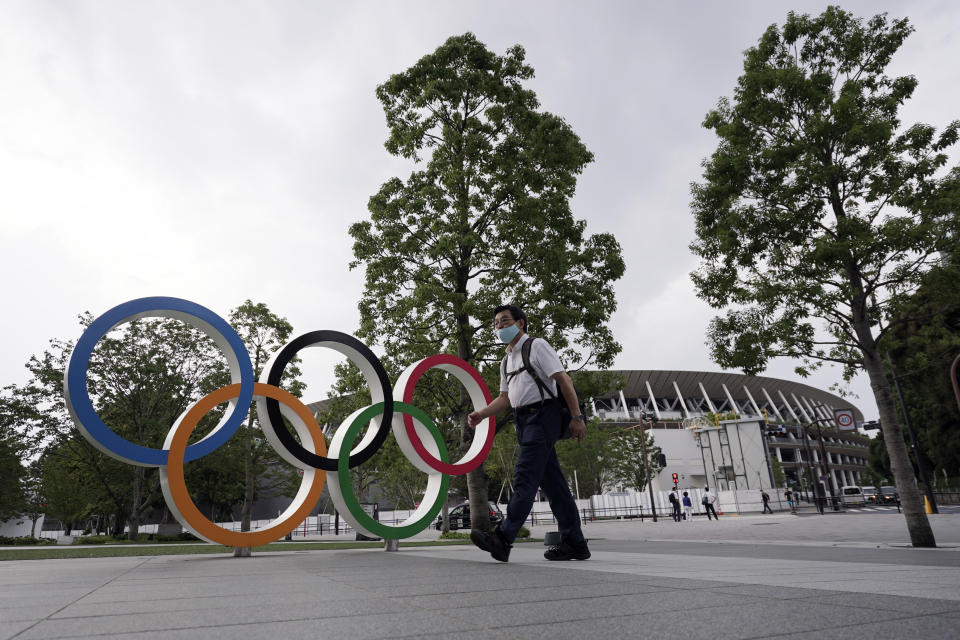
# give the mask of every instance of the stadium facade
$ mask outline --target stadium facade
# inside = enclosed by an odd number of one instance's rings
[[[671,489],[672,473],[678,473],[683,487],[715,486],[723,490],[773,487],[773,459],[781,466],[789,485],[806,490],[838,492],[842,486],[859,485],[867,463],[870,439],[858,431],[864,418],[861,411],[844,398],[800,382],[731,373],[655,370],[614,370],[624,381],[623,388],[590,400],[591,413],[605,424],[627,426],[638,424],[643,413],[657,418],[652,435],[667,457],[667,464],[653,481],[655,489]],[[833,420],[836,408],[852,411],[857,429],[840,431]],[[704,420],[708,413],[721,416],[735,414],[735,419]]]

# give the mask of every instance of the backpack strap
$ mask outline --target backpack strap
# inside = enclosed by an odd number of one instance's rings
[[[556,399],[556,395],[552,391],[549,385],[538,376],[535,369],[532,365],[530,356],[533,342],[537,338],[529,337],[521,347],[522,366],[514,371],[507,371],[507,356],[505,356],[501,363],[501,372],[508,382],[523,372],[527,372],[533,379],[537,387],[541,397],[541,403],[545,401],[545,394],[551,399]]]
[[[530,359],[530,354],[533,342],[536,338],[530,337],[524,343],[521,348],[521,355],[523,363],[523,370],[526,370],[533,378],[539,390],[541,398],[541,404],[545,399],[544,394],[548,395],[551,399],[556,399],[555,395],[551,390],[548,384],[540,379],[532,365]]]

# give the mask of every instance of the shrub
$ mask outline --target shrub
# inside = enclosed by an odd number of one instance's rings
[[[450,531],[445,533],[441,533],[440,539],[469,539],[469,533],[462,532],[456,531]]]
[[[57,543],[55,539],[43,537],[37,538],[33,538],[28,536],[14,537],[0,536],[0,545],[22,546],[29,545],[49,545]]]

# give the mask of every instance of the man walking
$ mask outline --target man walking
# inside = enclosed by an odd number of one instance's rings
[[[500,414],[509,407],[514,408],[519,455],[514,471],[514,492],[508,504],[506,518],[493,531],[471,530],[471,541],[479,548],[490,553],[493,558],[502,562],[508,561],[513,542],[531,510],[539,486],[546,493],[561,534],[561,542],[544,553],[546,560],[587,560],[591,555],[583,535],[577,507],[560,466],[554,446],[561,436],[561,401],[570,411],[570,434],[580,440],[586,435],[586,427],[573,384],[553,348],[544,339],[535,339],[527,336],[527,315],[515,305],[501,305],[494,310],[494,327],[501,341],[507,344],[507,352],[501,367],[500,394],[486,407],[468,415],[468,423],[473,429],[483,419]],[[533,339],[529,347],[530,371],[525,367],[522,356],[523,344]]]
[[[773,511],[769,504],[770,496],[764,491],[762,491],[761,494],[763,506],[763,514],[769,513],[773,514]]]
[[[709,487],[705,487],[704,493],[702,498],[702,502],[705,512],[708,517],[708,522],[711,518],[711,514],[717,521],[719,518],[716,509],[715,510],[716,495],[710,491]]]

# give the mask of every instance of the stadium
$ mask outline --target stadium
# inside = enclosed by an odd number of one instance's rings
[[[640,423],[642,413],[657,419],[651,430],[668,461],[654,481],[654,488],[668,490],[673,473],[678,473],[686,487],[713,485],[722,490],[768,488],[773,487],[773,459],[781,466],[788,484],[806,491],[819,485],[823,495],[838,492],[844,486],[861,484],[861,474],[866,468],[870,439],[859,431],[865,418],[859,409],[839,396],[796,381],[732,373],[656,370],[616,370],[624,382],[623,388],[589,400],[590,411],[606,425],[631,426]],[[855,419],[849,430],[840,430],[835,422],[835,410],[849,410]]]

